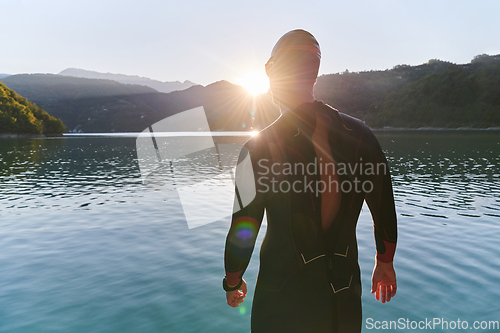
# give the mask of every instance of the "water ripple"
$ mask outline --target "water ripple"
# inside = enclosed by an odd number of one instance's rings
[[[258,268],[257,250],[245,275],[250,288],[243,315],[226,306],[221,286],[225,237],[229,224],[227,219],[195,229],[188,229],[176,191],[153,191],[142,185],[133,138],[85,138],[0,140],[0,243],[0,297],[5,305],[0,313],[0,331],[50,332],[57,331],[90,332],[220,332],[220,327],[229,332],[249,332],[251,298]],[[499,135],[492,133],[474,134],[458,132],[453,134],[385,132],[378,135],[391,167],[399,226],[399,238],[395,261],[399,287],[397,297],[381,307],[368,291],[375,252],[372,223],[368,207],[364,207],[358,225],[359,254],[364,292],[363,297],[364,315],[379,320],[442,318],[446,320],[498,320],[500,292],[500,263],[498,240],[500,236],[500,154]],[[186,166],[175,171],[180,181],[200,180],[200,174],[214,171],[203,166],[203,157],[198,155],[197,160],[179,159],[178,164]],[[266,228],[263,224],[256,247],[260,247]]]

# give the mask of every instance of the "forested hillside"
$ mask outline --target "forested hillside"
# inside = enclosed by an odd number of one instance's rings
[[[500,60],[488,65],[481,66],[479,58],[470,67],[454,65],[441,72],[428,75],[416,82],[410,84],[398,92],[391,93],[387,98],[378,112],[373,108],[366,121],[373,126],[416,127],[428,126],[435,127],[483,127],[500,126]]]
[[[475,57],[469,64],[459,65],[438,60],[432,60],[425,64],[416,66],[399,65],[390,70],[353,73],[347,72],[320,76],[315,88],[316,98],[320,99],[344,112],[366,121],[372,127],[392,126],[397,127],[421,127],[425,126],[446,127],[485,127],[500,126],[500,55],[493,56],[481,55]]]
[[[61,120],[49,115],[44,109],[37,106],[7,87],[2,83],[0,83],[0,133],[33,134],[58,134],[67,131]]]

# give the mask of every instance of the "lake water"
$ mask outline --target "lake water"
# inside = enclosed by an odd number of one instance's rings
[[[0,332],[249,332],[251,301],[258,268],[258,253],[256,249],[245,277],[250,287],[248,300],[236,309],[227,306],[222,288],[224,243],[229,223],[228,218],[196,228],[188,228],[177,191],[153,191],[142,184],[137,158],[135,137],[75,137],[36,139],[1,139],[0,147]],[[500,131],[381,131],[376,133],[390,163],[399,223],[399,237],[395,260],[398,283],[398,293],[390,303],[380,304],[369,292],[375,249],[369,212],[365,205],[358,224],[360,263],[362,267],[364,332],[373,331],[368,323],[390,321],[419,322],[436,318],[449,322],[466,321],[470,329],[475,321],[500,321]],[[266,230],[264,223],[259,234],[257,250]],[[435,330],[418,331],[456,331],[437,325]],[[499,332],[492,328],[472,331]]]

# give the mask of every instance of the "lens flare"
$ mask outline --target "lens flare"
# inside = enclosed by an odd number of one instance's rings
[[[235,231],[238,239],[242,241],[246,241],[251,239],[256,235],[257,231],[257,229],[254,223],[250,222],[251,221],[241,220],[243,221],[238,221],[235,227]]]
[[[253,71],[245,74],[240,78],[236,79],[236,83],[244,87],[247,91],[253,95],[257,95],[266,93],[269,89],[270,86],[268,77],[262,72]]]

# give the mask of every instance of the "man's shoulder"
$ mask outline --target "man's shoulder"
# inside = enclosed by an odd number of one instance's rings
[[[261,132],[259,132],[251,137],[243,146],[242,148],[242,152],[249,153],[253,156],[255,157],[259,156],[263,154],[265,150],[267,145],[267,141],[264,137],[265,135]]]
[[[345,129],[350,130],[366,130],[371,131],[369,127],[366,125],[364,121],[360,119],[344,113],[333,107],[325,103],[322,103],[324,108],[328,109],[330,113],[334,115],[340,122],[341,120],[341,124]]]
[[[280,117],[269,125],[254,135],[246,142],[244,146],[247,150],[252,151],[262,150],[266,147],[268,143],[276,140],[279,136],[278,134],[280,127],[278,124],[281,117]]]
[[[341,131],[341,135],[345,138],[349,138],[349,139],[373,148],[379,146],[378,141],[370,128],[364,121],[360,119],[342,112],[338,110],[327,104],[323,103],[325,108],[328,108],[329,112],[334,115],[339,123],[339,127]]]

